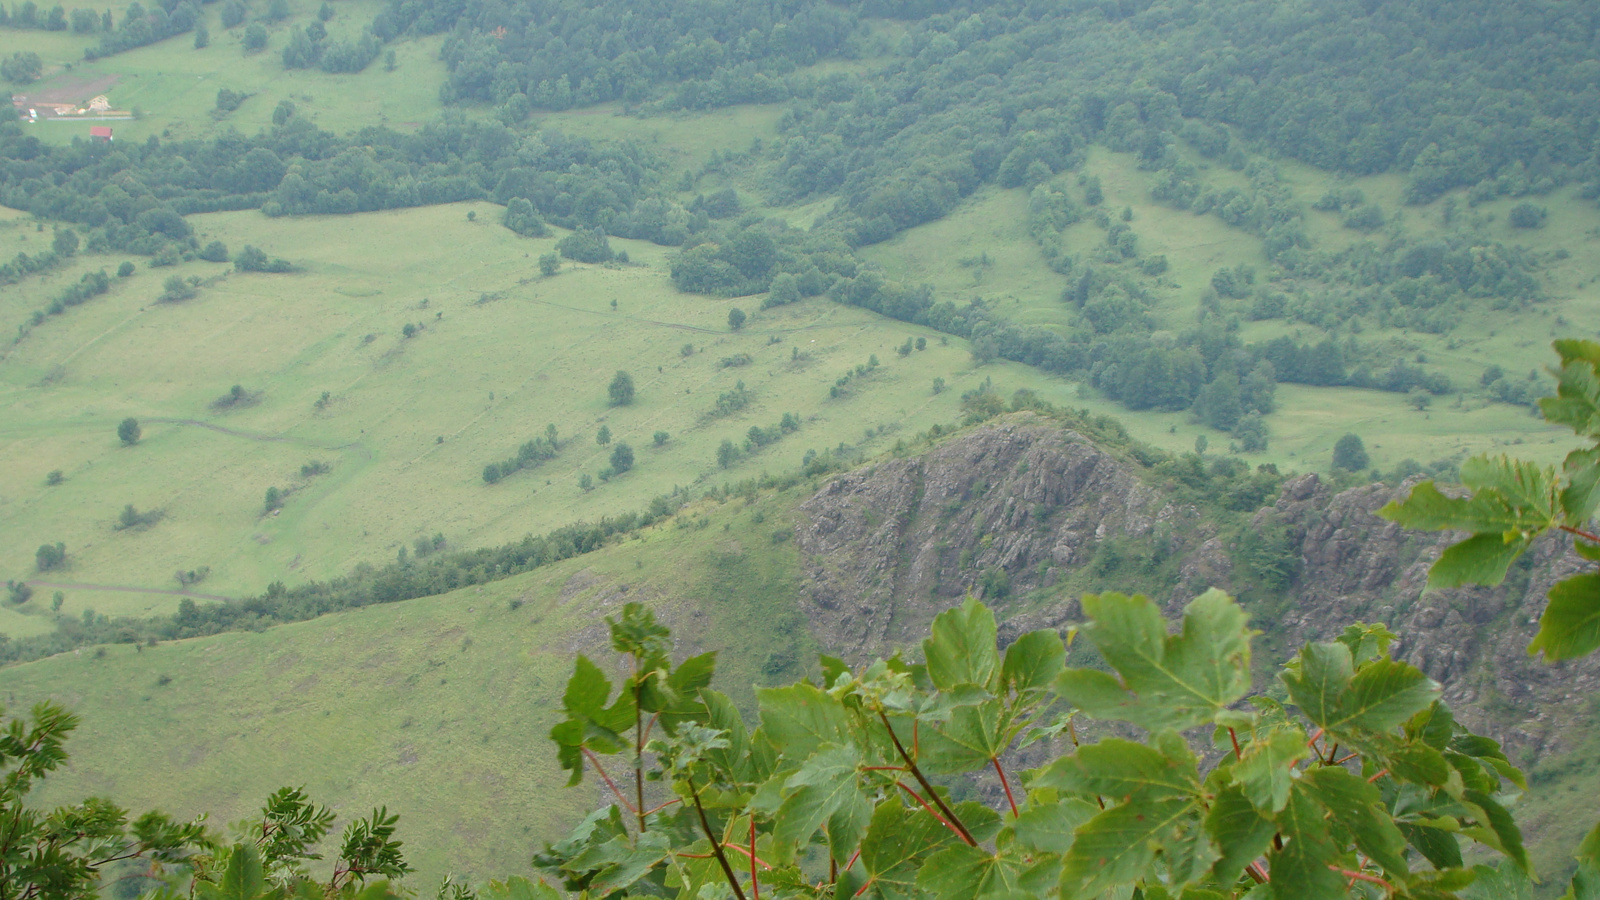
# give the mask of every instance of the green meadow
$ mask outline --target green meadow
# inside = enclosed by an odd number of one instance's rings
[[[541,277],[534,263],[557,239],[522,239],[497,224],[499,209],[491,204],[463,204],[326,219],[270,219],[252,211],[190,217],[203,241],[258,245],[304,268],[294,275],[240,274],[225,265],[197,261],[114,280],[112,292],[45,320],[5,352],[0,378],[7,414],[0,426],[10,462],[0,520],[0,571],[52,583],[177,590],[174,572],[208,566],[211,575],[192,590],[226,597],[254,593],[270,582],[327,578],[361,562],[382,563],[416,540],[440,534],[455,548],[497,544],[575,521],[639,510],[654,496],[798,468],[804,453],[846,446],[871,453],[959,415],[960,394],[989,379],[1004,394],[1025,386],[1058,403],[1074,402],[1074,387],[1017,364],[974,369],[965,343],[820,299],[760,312],[757,298],[721,300],[677,293],[667,280],[663,248],[618,240],[633,262],[608,268],[567,263],[555,277]],[[137,614],[174,608],[177,595],[67,588],[63,613]],[[117,258],[80,258],[68,269],[0,300],[3,323],[20,322],[84,268],[116,268]],[[564,446],[558,458],[489,486],[483,467],[510,457],[553,423]],[[722,470],[715,453],[724,439],[741,445],[751,426],[773,427],[788,412],[802,420],[800,430]],[[595,442],[602,425],[637,454],[633,471],[601,483],[612,448]],[[6,610],[8,627],[42,626],[54,588],[41,588],[29,604]],[[68,545],[66,570],[33,575],[33,548],[56,540]],[[158,302],[166,276],[202,278],[198,297],[179,303]],[[638,388],[633,405],[610,407],[606,387],[617,370],[629,370]],[[875,356],[881,364],[845,398],[829,397],[835,379]],[[152,526],[116,529],[126,504],[164,513]],[[744,383],[749,405],[729,415],[714,416],[717,398]],[[115,426],[130,415],[143,425],[140,443],[122,447]],[[914,335],[927,338],[927,348],[902,359],[895,350]],[[282,510],[268,514],[263,497],[272,486],[287,494]],[[730,332],[727,312],[737,305],[751,314],[742,331]],[[235,384],[251,398],[241,405],[216,404]],[[303,477],[302,466],[319,461],[329,472]],[[42,236],[15,226],[12,238]]]
[[[83,724],[69,743],[70,762],[39,799],[44,802],[93,793],[139,809],[158,807],[180,817],[209,813],[216,828],[249,815],[279,785],[300,785],[347,820],[383,803],[399,814],[414,888],[430,891],[447,873],[469,883],[528,871],[529,857],[601,801],[597,778],[569,790],[547,735],[575,655],[584,652],[611,669],[604,618],[632,599],[647,602],[678,635],[677,653],[719,652],[718,686],[746,708],[753,707],[752,685],[787,682],[808,671],[817,651],[794,604],[796,561],[792,544],[770,538],[793,527],[788,517],[803,491],[687,507],[672,521],[598,553],[498,582],[432,598],[371,607],[259,633],[238,633],[143,648],[90,649],[3,671],[0,694],[11,711],[50,697],[83,715]]]
[[[357,74],[330,74],[317,69],[285,69],[280,55],[292,27],[314,22],[319,1],[290,0],[290,18],[270,24],[267,48],[249,53],[241,46],[245,24],[228,30],[221,26],[219,2],[201,8],[211,39],[208,48],[194,49],[192,34],[183,34],[150,45],[92,61],[83,59],[83,51],[98,42],[98,36],[0,28],[0,46],[23,43],[42,57],[47,67],[41,81],[11,90],[28,96],[63,89],[81,103],[95,94],[105,94],[115,110],[139,114],[136,119],[91,123],[112,125],[118,142],[197,137],[230,127],[249,134],[269,126],[278,102],[290,100],[301,116],[330,131],[345,132],[376,124],[408,130],[437,115],[442,108],[438,91],[447,73],[438,55],[441,37],[397,41],[386,47],[395,51],[396,68],[389,72],[381,60]],[[384,4],[375,0],[341,0],[326,28],[331,39],[356,38]],[[34,133],[44,140],[62,142],[88,138],[89,122],[64,119],[36,123]],[[217,116],[216,97],[222,88],[250,95],[236,111]],[[75,85],[103,85],[114,78],[113,84],[86,92]]]

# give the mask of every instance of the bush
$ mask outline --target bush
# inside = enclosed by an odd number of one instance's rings
[[[1521,229],[1533,229],[1542,228],[1547,217],[1547,210],[1543,207],[1527,202],[1517,204],[1511,209],[1508,216],[1508,221],[1513,227]]]
[[[129,446],[136,444],[140,439],[142,431],[138,422],[135,418],[129,417],[120,422],[117,429],[117,435],[123,444]]]
[[[546,277],[551,277],[558,273],[561,265],[561,257],[555,252],[549,252],[540,256],[538,263],[541,274]]]
[[[62,470],[57,469],[50,472],[45,479],[48,486],[55,486],[64,483],[65,478]]]
[[[670,438],[669,433],[663,430],[657,430],[653,436],[653,442],[654,446],[659,447],[663,446]]]
[[[128,278],[135,274],[136,268],[133,262],[129,261],[124,261],[119,266],[117,270],[117,276],[120,278]]]
[[[1353,472],[1363,470],[1369,466],[1370,460],[1360,437],[1352,433],[1347,433],[1338,440],[1333,451],[1332,465],[1334,469],[1340,469]]]
[[[36,568],[42,572],[55,570],[63,567],[66,561],[65,544],[60,542],[53,544],[43,544],[36,550]]]
[[[741,330],[747,319],[746,315],[742,309],[735,307],[728,312],[728,323],[731,330],[736,331]]]
[[[292,264],[282,258],[268,257],[266,253],[251,245],[247,245],[233,258],[236,271],[245,272],[288,273],[294,270]]]
[[[585,263],[602,263],[612,260],[615,255],[605,234],[596,229],[586,231],[582,230],[576,231],[557,243],[556,248],[562,257]]]
[[[16,52],[0,63],[0,77],[17,84],[28,84],[38,79],[42,73],[42,59],[36,52]]]
[[[172,275],[167,278],[163,285],[163,292],[158,298],[158,302],[179,302],[193,298],[197,293],[195,286],[190,282],[178,275]]]
[[[203,260],[220,263],[228,262],[230,257],[226,246],[220,241],[215,240],[208,243],[197,255]]]
[[[248,52],[260,51],[266,47],[268,39],[267,29],[260,23],[252,23],[245,29],[242,40],[243,48]]]
[[[627,443],[618,443],[613,449],[610,455],[610,462],[612,470],[617,474],[627,472],[633,467],[635,460],[634,452]]]
[[[630,405],[635,399],[635,388],[633,380],[627,372],[618,369],[608,388],[608,396],[612,406]]]

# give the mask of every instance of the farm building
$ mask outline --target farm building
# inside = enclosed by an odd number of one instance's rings
[[[113,139],[113,129],[109,126],[90,126],[90,136],[92,141],[98,141],[111,142]]]

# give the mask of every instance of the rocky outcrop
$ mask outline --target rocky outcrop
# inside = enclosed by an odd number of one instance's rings
[[[834,478],[804,504],[795,535],[803,569],[801,604],[826,651],[857,661],[916,642],[933,616],[970,592],[984,597],[1003,617],[1002,639],[1033,628],[1068,626],[1082,615],[1074,590],[1040,603],[1064,577],[1097,589],[1119,589],[1118,549],[1134,545],[1175,572],[1163,598],[1171,612],[1212,585],[1235,592],[1251,582],[1235,550],[1196,506],[1171,501],[1134,465],[1054,423],[1016,416],[965,434],[918,457],[893,460]],[[1255,601],[1256,624],[1283,654],[1306,641],[1329,639],[1353,621],[1383,622],[1402,638],[1397,652],[1441,682],[1463,721],[1478,726],[1493,718],[1499,737],[1537,754],[1561,749],[1563,700],[1600,690],[1600,658],[1552,667],[1525,654],[1550,584],[1578,568],[1579,561],[1555,538],[1536,547],[1500,587],[1425,593],[1428,567],[1453,537],[1408,532],[1374,514],[1409,489],[1373,484],[1335,493],[1315,474],[1288,479],[1272,504],[1253,513],[1250,530],[1283,529],[1289,554],[1298,553],[1298,570],[1283,591]],[[1096,571],[1117,572],[1098,585]]]

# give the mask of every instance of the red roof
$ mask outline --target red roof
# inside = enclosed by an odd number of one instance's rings
[[[111,138],[113,135],[113,129],[109,126],[91,126],[90,131],[91,137],[98,137]]]

